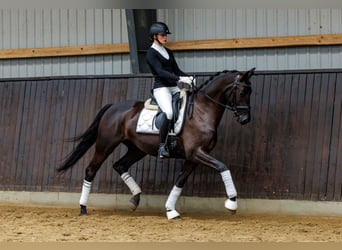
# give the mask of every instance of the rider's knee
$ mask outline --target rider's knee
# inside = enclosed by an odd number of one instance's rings
[[[173,112],[171,111],[166,111],[168,112],[164,112],[166,116],[167,119],[170,120],[171,120],[173,116]]]
[[[173,115],[173,113],[171,112],[162,112],[161,116],[162,116],[163,119],[166,119],[171,120]]]

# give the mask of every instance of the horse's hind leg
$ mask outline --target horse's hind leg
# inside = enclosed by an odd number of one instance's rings
[[[133,177],[128,173],[129,168],[136,162],[144,157],[146,154],[133,145],[128,145],[128,151],[123,157],[113,164],[113,167],[118,173],[122,179],[128,187],[133,195],[133,196],[130,201],[132,205],[131,209],[134,211],[138,207],[140,200],[140,196],[141,190],[139,186],[135,181]]]
[[[109,155],[114,150],[115,146],[114,146],[110,149],[106,148],[106,150],[100,149],[101,147],[97,146],[93,157],[91,161],[87,167],[85,171],[85,177],[83,182],[82,191],[79,203],[80,203],[80,215],[82,216],[87,214],[87,210],[86,208],[88,200],[89,195],[91,190],[92,182],[95,177],[97,172],[101,166],[102,164]]]
[[[192,172],[196,164],[193,163],[189,161],[185,161],[179,174],[176,180],[176,182],[171,191],[165,204],[167,218],[170,220],[173,219],[180,219],[180,215],[175,209],[177,201],[181,194],[183,188],[189,176]]]

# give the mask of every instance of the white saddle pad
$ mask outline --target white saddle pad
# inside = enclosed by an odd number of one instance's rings
[[[155,122],[155,117],[157,113],[157,106],[153,106],[151,107],[150,103],[151,99],[148,99],[145,103],[145,105],[143,109],[140,114],[137,124],[136,131],[137,133],[152,134],[159,134],[159,129],[156,127]],[[187,99],[186,91],[182,89],[180,96],[182,98],[183,98],[180,111],[179,112],[178,120],[176,121],[174,129],[174,133],[172,130],[169,134],[172,135],[176,135],[181,131],[184,119],[185,110]]]

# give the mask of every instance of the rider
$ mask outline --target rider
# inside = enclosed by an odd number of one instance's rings
[[[177,64],[172,51],[164,46],[167,42],[167,35],[171,34],[166,24],[162,22],[157,22],[152,24],[149,31],[149,39],[152,43],[151,47],[147,50],[146,59],[147,63],[149,66],[154,77],[153,94],[162,112],[162,120],[160,128],[159,141],[159,158],[169,157],[169,154],[167,146],[167,138],[173,113],[172,106],[172,96],[178,92],[181,92],[177,84],[181,82],[191,85],[194,80],[192,76],[188,76],[187,74],[180,70]]]

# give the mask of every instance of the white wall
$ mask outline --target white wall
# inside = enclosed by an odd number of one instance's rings
[[[173,34],[169,36],[169,40],[174,41],[204,39],[221,39],[263,37],[342,33],[342,9],[271,9],[259,8],[249,9],[245,8],[239,9],[157,9],[157,20],[166,22]],[[119,9],[0,9],[0,49],[33,48],[45,47],[118,43],[128,43],[127,28],[125,10]],[[340,68],[342,64],[342,46],[322,46],[318,47],[255,49],[185,52],[176,52],[176,57],[181,68],[188,72],[213,72],[230,69],[246,70],[255,66],[259,70],[325,69],[334,68]],[[5,60],[0,60],[0,78],[69,75],[85,75],[126,74],[131,73],[130,56],[123,55],[88,56]]]
[[[113,9],[42,9],[38,10],[34,9],[2,9],[0,12],[0,49],[33,48],[81,45],[124,43],[128,42],[127,28],[125,10]],[[123,74],[131,72],[130,66],[129,55],[106,55],[104,56],[89,56],[50,58],[10,60],[0,60],[0,77],[19,77],[42,76],[69,75],[91,75],[114,74]]]
[[[217,39],[246,38],[259,37],[328,34],[342,33],[342,9],[272,9],[258,8],[256,9],[182,9],[158,10],[158,19],[166,22],[173,33],[168,40]],[[256,65],[257,70],[270,70],[340,68],[342,61],[342,46],[324,46],[319,47],[283,48],[259,49],[252,49],[200,52],[181,52],[176,55],[180,65],[187,72],[206,72],[219,71],[225,69],[231,69],[246,70]]]

